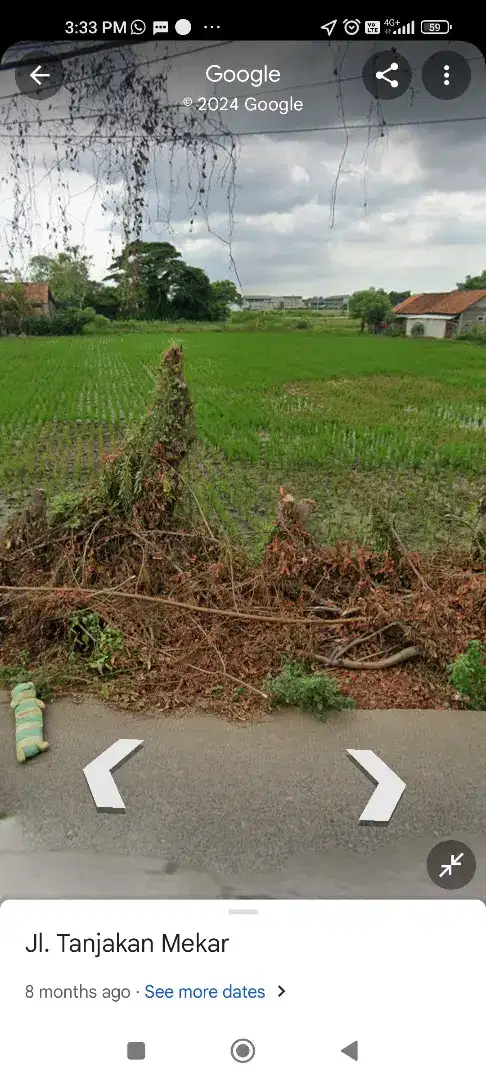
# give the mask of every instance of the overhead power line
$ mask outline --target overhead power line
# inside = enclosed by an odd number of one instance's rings
[[[219,134],[231,134],[235,139],[259,135],[270,136],[277,134],[306,134],[318,132],[348,132],[352,130],[367,130],[376,129],[387,130],[392,128],[411,127],[431,125],[461,123],[478,121],[486,122],[486,115],[478,116],[426,119],[413,121],[409,120],[389,123],[385,122],[314,126],[298,128],[285,128],[236,132],[212,132],[213,139]],[[148,138],[145,134],[138,136],[135,132],[118,135],[106,134],[96,135],[96,139],[108,139],[112,141],[140,138],[144,139]],[[47,141],[49,137],[46,133],[29,135],[29,139],[38,139]],[[206,132],[198,133],[191,132],[191,139],[208,137]],[[173,139],[169,138],[163,140],[168,143],[184,142],[182,137]],[[0,132],[0,138],[12,138],[12,132]],[[86,139],[86,133],[73,136],[80,139]],[[154,135],[154,141],[158,142],[158,137]],[[72,132],[69,138],[73,138]]]
[[[94,54],[103,51],[119,50],[129,46],[139,46],[145,44],[154,44],[154,42],[115,42],[96,43],[91,46],[82,46],[78,49],[72,49],[58,53],[52,53],[53,58],[60,62],[82,56]],[[193,52],[195,53],[209,49],[233,43],[235,39],[206,45],[182,52],[174,53],[159,59],[168,59],[180,55],[186,55]],[[26,57],[0,64],[0,73],[9,70],[14,70],[22,66],[29,66],[30,62],[29,58]],[[47,51],[48,47],[58,43],[52,42],[45,42],[32,47],[32,52],[38,52]],[[148,64],[157,61],[147,61]]]

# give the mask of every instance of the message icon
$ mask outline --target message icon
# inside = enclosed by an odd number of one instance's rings
[[[153,24],[153,35],[159,34],[163,34],[168,33],[168,22],[154,21]]]

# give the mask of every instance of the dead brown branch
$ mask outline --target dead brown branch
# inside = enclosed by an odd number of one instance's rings
[[[307,626],[313,626],[317,629],[323,626],[341,625],[347,623],[367,622],[366,616],[348,619],[326,620],[321,620],[313,618],[298,618],[256,614],[248,612],[238,612],[233,609],[223,609],[207,607],[150,595],[120,591],[116,586],[109,589],[89,589],[68,586],[55,588],[48,586],[12,586],[0,585],[0,593],[9,594],[37,594],[41,593],[61,596],[70,594],[82,596],[84,600],[99,596],[111,597],[115,595],[120,598],[156,604],[209,615],[232,618],[242,621],[262,622],[280,625]]]
[[[434,592],[425,580],[413,561],[406,549],[395,527],[391,521],[388,525],[389,530],[395,541],[402,557],[419,581],[426,590],[430,592]]]
[[[383,627],[361,636],[350,641],[337,648],[337,650],[333,653],[331,658],[334,660],[338,660],[354,647],[360,644],[362,644],[374,638],[380,634],[393,627],[399,624],[392,622]]]
[[[319,654],[311,654],[311,658],[327,667],[348,669],[353,670],[382,670],[405,662],[420,655],[421,650],[416,646],[410,646],[384,659],[375,661],[346,661],[329,659]]]
[[[236,684],[247,689],[255,694],[260,696],[266,700],[268,700],[268,695],[257,687],[250,684],[241,679],[234,676],[223,670],[215,672],[208,671],[200,668],[192,664],[188,664],[188,667],[202,674],[212,678],[219,677],[223,677]]]

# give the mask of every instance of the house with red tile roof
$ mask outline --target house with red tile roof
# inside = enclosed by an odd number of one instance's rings
[[[49,317],[55,315],[55,303],[48,283],[23,283],[24,296],[30,306],[33,315],[39,314]],[[0,300],[6,297],[7,294],[0,294]]]
[[[34,314],[37,313],[47,316],[52,316],[55,312],[55,305],[50,287],[47,283],[24,283],[24,296],[31,306]]]
[[[449,338],[459,333],[469,332],[473,327],[486,329],[486,289],[480,290],[457,290],[447,293],[429,293],[417,294],[396,305],[393,310],[396,317],[406,320],[406,334],[410,337],[414,325],[422,324],[424,329],[424,337]]]

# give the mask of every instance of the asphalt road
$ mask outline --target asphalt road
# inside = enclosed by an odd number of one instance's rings
[[[206,714],[132,715],[116,711],[97,702],[63,700],[46,708],[46,734],[52,749],[22,766],[15,760],[12,716],[7,700],[0,704],[0,811],[10,819],[0,824],[0,895],[273,896],[486,896],[486,714],[436,711],[361,711],[332,714],[326,722],[291,711],[243,727]],[[373,783],[349,760],[346,749],[373,749],[408,785],[388,827],[362,826],[358,820],[373,791]],[[126,809],[124,813],[99,813],[95,806],[82,769],[119,738],[143,739],[143,747],[114,773]],[[425,866],[428,851],[439,840],[457,838],[473,847],[478,863],[474,880],[457,894],[438,889],[428,878]]]

